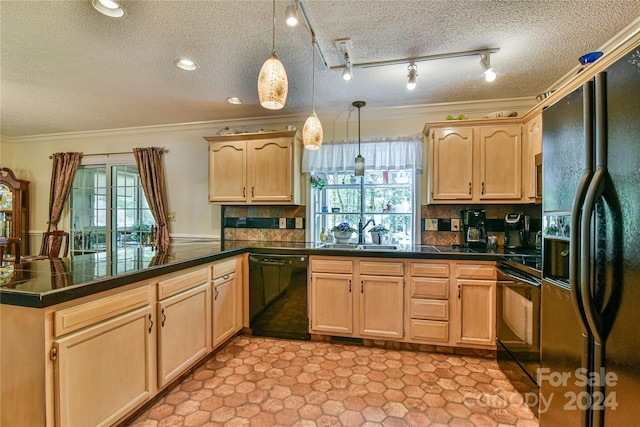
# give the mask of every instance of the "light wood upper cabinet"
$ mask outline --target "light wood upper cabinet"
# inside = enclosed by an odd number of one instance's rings
[[[541,155],[542,151],[542,115],[541,113],[528,120],[524,125],[523,139],[525,150],[523,156],[523,183],[525,191],[525,198],[530,202],[541,202],[540,198],[536,196],[538,195],[537,181],[536,155]]]
[[[516,203],[524,200],[522,169],[523,156],[522,133],[522,123],[520,119],[509,118],[498,121],[481,120],[467,121],[458,123],[442,122],[430,124],[429,151],[429,180],[428,203],[436,204],[477,203],[481,204],[496,203]]]
[[[473,128],[446,128],[434,130],[430,152],[431,156],[431,200],[435,201],[444,200],[472,200],[473,160]]]
[[[209,143],[209,203],[256,204],[299,204],[301,200],[300,167],[300,135],[294,131],[285,132],[266,132],[204,137]]]
[[[480,127],[479,132],[479,139],[478,143],[479,155],[480,192],[479,199],[484,201],[495,200],[512,200],[516,201],[522,199],[522,172],[521,168],[522,156],[521,125],[503,126]]]

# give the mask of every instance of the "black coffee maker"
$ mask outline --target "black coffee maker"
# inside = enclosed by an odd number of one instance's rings
[[[487,236],[485,228],[486,215],[484,209],[477,209],[475,210],[471,209],[461,211],[464,240],[464,245],[467,247],[480,247],[487,248]]]
[[[527,216],[522,213],[512,213],[506,215],[504,223],[505,227],[505,240],[504,247],[507,249],[518,249],[525,248],[527,244],[529,229],[529,216]]]

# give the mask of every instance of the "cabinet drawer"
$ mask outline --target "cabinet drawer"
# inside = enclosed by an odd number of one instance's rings
[[[449,342],[449,323],[444,321],[439,321],[421,320],[411,319],[410,328],[410,337],[413,339],[445,342]]]
[[[456,277],[458,278],[477,279],[496,280],[496,271],[495,264],[491,263],[492,264],[456,264]]]
[[[421,263],[411,262],[410,265],[410,275],[414,276],[435,277],[448,278],[450,270],[449,267],[449,263]]]
[[[449,302],[442,300],[432,300],[412,299],[410,313],[412,319],[449,320]]]
[[[359,270],[361,274],[373,275],[380,276],[404,276],[404,263],[400,262],[369,261],[361,261],[360,263]]]
[[[158,282],[157,293],[158,300],[162,300],[201,284],[208,282],[209,278],[208,273],[208,269],[200,269],[200,270],[185,274]]]
[[[412,298],[425,298],[448,299],[449,293],[449,279],[439,278],[413,277],[409,280],[411,281],[411,287],[410,289]]]
[[[151,298],[149,285],[106,297],[97,300],[61,310],[54,313],[54,336],[58,337],[91,325],[107,320],[149,304]]]
[[[335,259],[315,259],[311,258],[311,271],[314,272],[337,273],[344,273],[349,274],[353,273],[353,260]]]
[[[236,267],[237,262],[236,257],[228,260],[217,263],[212,266],[212,278],[215,279],[232,273],[236,271],[237,265]]]

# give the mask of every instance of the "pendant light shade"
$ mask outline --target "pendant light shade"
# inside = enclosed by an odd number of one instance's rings
[[[360,153],[361,138],[360,127],[360,111],[361,107],[365,106],[367,104],[363,101],[356,101],[351,104],[358,109],[358,154],[355,160],[354,176],[364,176],[365,168],[365,162],[364,158]]]
[[[272,110],[278,110],[285,107],[288,91],[288,81],[285,69],[281,61],[278,59],[275,48],[275,0],[273,0],[272,35],[272,52],[270,56],[263,65],[260,72],[258,80],[258,91],[259,101],[262,107]]]
[[[312,150],[319,150],[322,144],[323,136],[323,131],[321,123],[315,112],[315,39],[315,35],[312,34],[312,113],[305,122],[303,130],[303,142],[305,149]]]

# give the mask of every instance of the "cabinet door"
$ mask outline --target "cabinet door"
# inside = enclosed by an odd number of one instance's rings
[[[404,318],[404,279],[400,277],[388,277],[361,275],[359,287],[360,334],[364,336],[380,337],[398,339],[402,338],[404,334],[403,322]]]
[[[524,129],[524,136],[526,140],[526,149],[525,156],[523,160],[523,173],[526,198],[530,201],[535,201],[536,197],[536,191],[537,173],[535,160],[535,156],[542,153],[542,114],[539,114],[526,123]]]
[[[235,142],[218,142],[209,144],[209,201],[213,203],[218,202],[247,202],[246,163],[246,141],[237,141]]]
[[[157,317],[160,323],[158,330],[158,381],[161,388],[183,372],[192,364],[207,353],[211,347],[211,332],[210,287],[208,282],[201,285],[161,301],[157,304],[158,310]]]
[[[213,337],[213,346],[215,347],[223,342],[237,331],[239,327],[237,320],[237,311],[241,308],[237,304],[236,294],[238,290],[236,275],[235,273],[230,273],[213,281],[213,328],[214,332]]]
[[[455,338],[457,344],[468,344],[486,346],[495,346],[496,323],[496,282],[487,280],[461,280],[457,280],[456,299],[456,316],[454,320]]]
[[[293,199],[293,182],[292,178],[293,166],[293,140],[289,138],[277,138],[268,140],[249,141],[248,166],[249,182],[251,183],[250,198],[251,202],[284,202],[291,203]]]
[[[447,129],[438,129],[433,132],[431,152],[431,200],[472,200],[473,128],[449,128]]]
[[[516,200],[522,198],[522,167],[521,126],[499,126],[481,127],[479,131],[479,157],[480,191],[478,198],[482,200]]]
[[[312,272],[311,285],[309,300],[310,308],[311,332],[332,333],[338,335],[351,335],[353,332],[353,301],[352,296],[353,276],[349,274],[342,274],[322,273]]]
[[[151,306],[146,306],[69,335],[54,342],[54,346],[57,350],[57,358],[55,362],[55,385],[56,391],[55,410],[58,426],[106,426],[114,424],[117,420],[151,397],[154,391],[153,385],[154,379],[152,368],[153,353],[152,348],[153,319]]]

